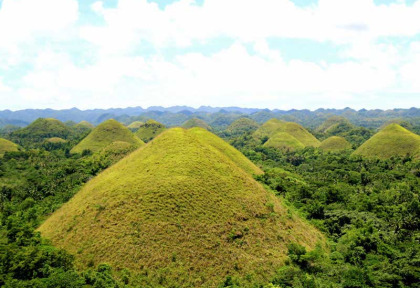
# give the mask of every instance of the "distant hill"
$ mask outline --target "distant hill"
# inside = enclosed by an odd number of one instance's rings
[[[0,158],[4,156],[5,152],[9,152],[18,151],[18,145],[8,140],[1,138],[0,139]]]
[[[345,118],[340,116],[333,116],[329,118],[319,126],[316,130],[316,131],[321,133],[325,133],[329,135],[337,135],[341,133],[349,131],[355,127]]]
[[[22,145],[31,147],[37,143],[41,143],[45,140],[49,138],[56,137],[67,139],[71,137],[74,133],[71,128],[67,126],[62,122],[56,119],[48,118],[39,118],[32,123],[28,126],[24,128],[15,131],[11,133],[10,137],[14,142]]]
[[[144,126],[144,122],[140,121],[135,121],[131,123],[126,127],[128,128],[133,132],[137,131],[143,124]]]
[[[164,131],[166,128],[163,124],[151,119],[139,127],[135,134],[140,139],[145,142],[148,142]]]
[[[268,139],[274,135],[279,132],[284,132],[289,134],[295,138],[300,142],[306,147],[308,146],[317,147],[320,145],[320,141],[318,140],[304,128],[300,125],[296,123],[291,122],[287,122],[273,118],[266,122],[253,133],[254,137],[261,139],[268,136]]]
[[[278,132],[269,138],[267,142],[265,142],[263,146],[268,147],[270,147],[280,149],[286,151],[294,151],[296,150],[305,148],[305,145],[293,136],[290,134],[286,132]]]
[[[210,131],[212,130],[211,128],[204,120],[196,118],[192,118],[183,123],[181,127],[187,129],[195,127],[199,127]]]
[[[226,132],[230,135],[234,136],[237,135],[241,135],[249,132],[253,132],[259,128],[259,124],[253,120],[249,118],[241,118],[236,120],[233,123],[227,127]]]
[[[353,148],[352,147],[352,146],[345,138],[338,136],[332,136],[322,141],[319,147],[321,149],[325,151],[339,151],[349,149]]]
[[[116,141],[126,142],[136,147],[138,147],[145,144],[141,140],[136,137],[129,129],[117,121],[111,119],[104,122],[99,125],[78,144],[71,150],[71,153],[81,153],[85,150],[89,150],[93,152],[97,152],[105,148],[109,145]]]
[[[267,192],[250,174],[241,168],[247,160],[240,152],[224,153],[235,149],[202,128],[185,129],[174,128],[166,131],[152,141],[109,168],[90,181],[68,202],[43,223],[39,229],[43,237],[50,239],[54,245],[65,249],[75,256],[77,265],[84,268],[101,263],[109,263],[116,271],[124,268],[141,275],[139,285],[153,287],[169,286],[176,287],[217,287],[223,283],[228,275],[236,278],[242,284],[257,283],[274,276],[275,272],[285,264],[289,243],[296,242],[310,249],[325,241],[319,232],[292,212],[272,193]],[[245,170],[259,170],[249,160]]]
[[[385,159],[394,156],[402,156],[411,155],[415,157],[420,157],[420,136],[411,132],[397,124],[390,124],[374,135],[354,152],[355,155],[360,155],[366,157],[373,157]]]
[[[45,140],[47,141],[45,142],[54,143],[66,143],[67,141],[59,137],[53,137]]]

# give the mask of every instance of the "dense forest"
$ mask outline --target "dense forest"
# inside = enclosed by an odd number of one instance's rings
[[[331,110],[324,114],[309,112],[286,113],[280,117],[278,111],[250,111],[244,119],[243,111],[207,112],[207,117],[198,117],[202,122],[187,127],[200,126],[215,133],[241,152],[265,173],[253,176],[268,191],[280,199],[289,209],[322,232],[326,239],[326,244],[310,251],[298,243],[289,243],[285,265],[276,271],[265,281],[248,281],[229,275],[219,282],[220,287],[420,287],[420,161],[417,152],[389,157],[367,157],[353,152],[375,136],[383,124],[398,123],[410,137],[420,131],[418,109],[410,109],[395,117],[396,110],[386,116],[386,112],[351,111],[336,113],[346,117],[331,117]],[[0,159],[0,287],[153,287],[156,282],[162,287],[178,287],[163,278],[148,284],[141,276],[127,269],[118,270],[106,263],[92,263],[86,270],[76,266],[74,255],[52,245],[50,241],[42,237],[37,229],[50,215],[75,195],[85,183],[135,150],[143,142],[138,139],[135,145],[118,145],[94,151],[88,147],[73,154],[72,149],[84,139],[88,139],[91,128],[70,123],[46,121],[41,119],[25,128],[4,126],[1,137],[20,145],[13,151],[6,151]],[[296,122],[305,126],[317,142],[312,145],[290,146],[267,145],[272,135],[255,132],[274,115],[278,119]],[[203,112],[186,112],[185,107],[180,111],[164,111],[155,119],[168,126],[179,125]],[[127,125],[135,121],[148,121],[151,112],[145,111],[143,115],[114,117],[115,115],[104,116],[99,120],[106,120],[113,117]],[[341,138],[349,144],[339,149],[324,149],[321,142],[332,136]],[[129,130],[115,124],[110,128],[97,129],[96,136],[123,128],[125,137]],[[287,133],[300,143],[305,141],[297,131],[301,126],[293,126]],[[137,129],[150,128],[150,122],[132,129],[135,135]],[[147,130],[147,141],[158,134]],[[233,235],[231,241],[239,241],[241,237]],[[165,126],[158,124],[159,134]],[[418,142],[414,142],[414,149],[419,149]],[[173,114],[180,118],[175,122]]]

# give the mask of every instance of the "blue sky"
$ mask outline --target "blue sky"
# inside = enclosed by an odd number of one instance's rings
[[[420,101],[420,29],[420,0],[214,0],[176,0],[172,1],[122,0],[0,0],[0,109],[49,108],[102,108],[136,106],[206,105],[293,109],[341,108],[349,106],[358,109],[419,107]]]

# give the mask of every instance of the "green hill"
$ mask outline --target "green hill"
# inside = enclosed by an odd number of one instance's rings
[[[276,119],[273,118],[266,122],[253,133],[254,137],[261,139],[265,137],[269,138],[273,136],[279,132],[284,132],[288,133],[302,143],[306,147],[308,146],[317,147],[320,145],[320,141],[317,139],[304,128],[300,125],[296,123],[292,122],[287,122]]]
[[[74,134],[70,127],[67,126],[62,122],[56,119],[48,118],[39,118],[26,127],[13,132],[10,137],[17,143],[20,143],[24,145],[28,145],[31,146],[36,143],[44,142],[47,138],[57,137],[65,139],[69,138]]]
[[[181,127],[188,129],[190,128],[197,127],[203,128],[209,131],[213,130],[212,129],[204,120],[196,118],[192,118],[183,123]]]
[[[3,157],[5,153],[5,152],[9,152],[18,151],[18,145],[8,140],[1,138],[0,139],[0,157]]]
[[[82,121],[78,123],[74,126],[77,129],[93,129],[94,127],[94,125],[86,121]]]
[[[93,152],[97,152],[102,149],[103,149],[112,143],[116,141],[120,141],[129,143],[134,146],[138,147],[144,144],[141,140],[136,137],[128,128],[124,126],[116,120],[111,119],[104,122],[99,125],[94,129],[78,144],[71,150],[71,153],[80,153],[85,150],[89,150]]]
[[[133,122],[126,127],[128,128],[132,131],[134,132],[138,130],[143,124],[144,126],[144,122],[139,121],[135,121]]]
[[[316,130],[317,132],[321,133],[325,133],[329,135],[336,135],[350,130],[354,128],[352,124],[345,118],[340,116],[333,116],[329,118],[319,126]]]
[[[384,159],[394,156],[402,156],[411,155],[415,157],[420,157],[420,136],[411,132],[397,124],[391,124],[381,130],[373,136],[355,151],[353,154],[368,157],[374,157]]]
[[[148,142],[167,129],[164,125],[154,120],[150,119],[145,123],[136,131],[135,135],[139,138],[145,142]]]
[[[276,132],[272,137],[271,136],[267,142],[265,142],[263,146],[275,148],[287,151],[292,151],[305,148],[305,145],[288,133],[284,132]]]
[[[67,141],[59,137],[54,137],[47,139],[46,142],[57,144],[58,143],[66,143]]]
[[[321,149],[325,151],[339,151],[343,150],[350,149],[352,148],[351,144],[345,139],[343,137],[337,136],[331,136],[323,141],[319,147]]]
[[[233,123],[227,127],[226,132],[232,136],[241,135],[249,132],[253,132],[259,128],[259,124],[253,120],[248,118],[241,118],[236,120]]]
[[[287,255],[287,244],[297,242],[312,250],[318,242],[324,243],[323,237],[318,231],[287,209],[273,193],[268,192],[245,171],[241,167],[245,157],[238,152],[229,156],[224,151],[234,150],[229,145],[203,129],[191,129],[173,128],[163,133],[152,141],[109,168],[90,181],[71,199],[42,224],[38,231],[55,245],[66,249],[76,257],[76,264],[81,268],[108,262],[116,271],[125,268],[139,276],[140,286],[159,287],[216,287],[224,281],[228,275],[240,279],[242,287],[250,286],[250,282],[264,281],[272,277],[276,270],[284,265]],[[246,170],[255,170],[254,166]]]

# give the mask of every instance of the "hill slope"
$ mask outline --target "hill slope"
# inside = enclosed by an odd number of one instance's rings
[[[139,121],[135,121],[131,123],[126,127],[128,128],[132,131],[134,132],[138,130],[143,124],[144,126],[144,122]]]
[[[3,157],[6,151],[7,152],[18,151],[18,145],[8,140],[1,138],[0,139],[0,157]]]
[[[291,242],[297,242],[311,249],[322,237],[319,232],[295,216],[289,214],[278,198],[269,193],[235,162],[237,157],[230,157],[222,152],[234,148],[220,147],[229,145],[220,141],[215,144],[210,133],[202,129],[185,130],[179,127],[166,131],[148,144],[134,152],[87,183],[74,197],[51,216],[39,229],[44,236],[52,240],[54,244],[73,253],[79,266],[85,267],[89,264],[110,263],[115,269],[126,268],[143,275],[143,279],[150,286],[181,287],[215,287],[230,275],[243,279],[249,274],[254,281],[270,278],[287,257],[287,245]],[[245,287],[248,280],[243,280]]]
[[[251,119],[247,118],[241,118],[236,120],[233,123],[227,127],[226,132],[230,134],[231,135],[240,135],[249,132],[253,132],[258,129],[259,126],[258,123]]]
[[[397,124],[390,124],[374,135],[354,152],[355,155],[360,155],[366,157],[375,157],[385,159],[394,156],[405,156],[408,154],[416,157],[420,157],[420,136],[411,132]]]
[[[317,147],[320,145],[320,141],[317,139],[304,128],[300,125],[296,123],[292,122],[287,122],[272,118],[266,122],[253,133],[254,137],[261,139],[264,137],[271,137],[278,132],[284,132],[289,134],[294,137],[299,141],[306,147],[308,146]]]
[[[326,133],[330,135],[334,135],[347,131],[352,130],[353,126],[346,118],[339,116],[332,116],[322,123],[316,130],[318,132],[322,133]]]
[[[116,141],[126,142],[134,146],[138,147],[144,144],[143,142],[134,135],[133,135],[131,131],[120,123],[115,120],[111,119],[104,122],[99,125],[94,129],[78,144],[71,150],[71,153],[80,153],[85,150],[89,150],[93,152],[96,152],[106,147],[112,143]]]
[[[166,128],[164,125],[154,120],[150,119],[145,123],[141,126],[139,128],[136,132],[135,135],[143,141],[148,142],[164,131]]]
[[[211,128],[204,120],[196,118],[192,118],[183,123],[181,127],[188,129],[190,128],[197,127],[203,128],[209,131],[211,131]]]
[[[288,133],[284,132],[276,132],[272,137],[271,136],[267,142],[265,142],[263,146],[275,148],[288,151],[293,151],[298,149],[302,149],[306,146],[305,145]]]
[[[347,140],[342,137],[338,136],[331,136],[323,141],[319,147],[321,149],[325,151],[338,151],[342,150],[351,149],[352,146],[351,145]]]

